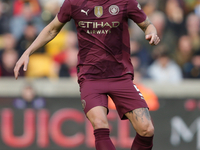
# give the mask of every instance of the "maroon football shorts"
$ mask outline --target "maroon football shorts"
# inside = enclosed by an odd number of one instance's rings
[[[103,106],[107,108],[108,108],[108,95],[111,97],[116,106],[119,115],[122,120],[123,120],[128,118],[124,115],[128,112],[138,108],[148,108],[148,107],[142,95],[135,85],[132,80],[132,75],[128,74],[118,78],[99,79],[87,80],[87,79],[80,83],[81,100],[83,109],[84,109],[85,115],[92,108],[93,108],[97,106]]]

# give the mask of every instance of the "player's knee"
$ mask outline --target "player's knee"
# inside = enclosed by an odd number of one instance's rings
[[[148,124],[148,125],[143,126],[140,131],[139,133],[140,135],[145,137],[149,137],[154,135],[154,128],[152,124]]]
[[[100,118],[96,118],[92,121],[91,122],[92,124],[94,129],[105,128],[109,128],[109,126],[107,120],[105,120]]]

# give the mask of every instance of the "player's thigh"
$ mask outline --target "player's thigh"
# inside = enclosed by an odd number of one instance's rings
[[[121,79],[115,82],[110,85],[111,89],[109,93],[109,95],[112,99],[116,106],[116,108],[120,117],[122,120],[127,119],[126,115],[125,115],[126,113],[139,108],[148,108],[146,101],[145,102],[144,98],[139,90],[133,82],[130,76],[125,76],[119,79]]]
[[[80,86],[81,97],[82,107],[86,115],[92,108],[99,106],[102,106],[107,108],[108,106],[108,98],[106,92],[105,86],[104,83],[98,80],[96,81],[84,81]]]
[[[150,114],[149,113],[148,108],[140,108],[133,110],[125,114],[127,118],[128,118],[135,129],[137,133],[138,133],[142,136],[152,136],[154,133],[154,128],[152,123]]]
[[[87,113],[86,115],[89,120],[91,123],[94,129],[103,128],[109,128],[107,117],[107,108],[102,106],[98,106],[91,108]]]
[[[108,98],[106,92],[106,82],[103,80],[96,80],[92,81],[87,81],[83,82],[80,87],[81,95],[82,106],[85,113],[90,122],[91,122],[94,129],[101,128],[108,128],[107,114],[108,112]]]

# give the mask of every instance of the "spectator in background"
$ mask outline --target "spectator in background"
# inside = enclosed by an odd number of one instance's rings
[[[9,33],[6,33],[2,35],[2,41],[1,39],[2,44],[2,48],[0,48],[0,58],[1,58],[3,51],[10,50],[15,50],[16,42],[16,40],[13,35]]]
[[[24,3],[22,8],[21,8],[22,10],[20,11],[21,13],[13,16],[11,19],[10,25],[10,29],[13,35],[18,39],[21,37],[24,29],[29,22],[33,22],[37,29],[37,33],[38,33],[44,28],[44,24],[42,20],[39,16],[35,15],[35,14],[32,8],[32,4],[28,1],[24,1],[23,3]]]
[[[40,0],[40,4],[41,3],[43,7],[43,11],[41,16],[44,21],[46,24],[50,23],[50,22],[56,15],[59,10],[59,9],[62,4],[60,1],[61,0],[55,0],[57,1],[53,0]],[[64,0],[62,0],[63,3]]]
[[[166,17],[164,13],[160,11],[157,11],[155,12],[150,16],[149,17],[151,21],[155,26],[157,29],[158,36],[161,38],[161,44],[163,43],[165,43],[163,44],[168,43],[166,44],[170,46],[169,52],[175,51],[174,50],[176,46],[176,42],[177,40],[173,32],[172,31],[167,29],[166,26]],[[149,47],[148,45],[148,49],[151,50],[153,50],[154,47]]]
[[[15,48],[16,42],[16,40],[12,34],[8,33],[7,33],[3,35],[3,48],[4,49],[0,50],[0,76],[4,76],[2,77],[9,76],[13,76],[13,70],[15,63],[19,57],[18,58],[18,54]],[[20,73],[23,77],[24,74],[25,73],[21,70],[20,69]]]
[[[148,50],[142,47],[138,41],[131,40],[130,43],[131,54],[131,58],[135,56],[138,57],[138,58],[140,62],[139,67],[138,69],[142,71],[141,73],[145,76],[146,72],[147,71],[145,71],[151,62],[152,60],[151,56],[151,52]],[[135,69],[138,70],[135,67],[136,67],[134,63],[133,63]]]
[[[4,12],[3,2],[0,0],[0,36],[5,33],[9,32],[9,25],[8,27],[9,23],[9,16],[6,14]]]
[[[41,16],[45,23],[46,24],[50,23],[51,21],[56,15],[59,10],[61,5],[63,4],[64,0],[40,0],[40,4],[41,3],[43,7],[43,11]],[[75,24],[74,25],[74,20],[72,20],[68,22],[69,23],[65,25],[65,29],[72,31],[76,31]]]
[[[157,0],[144,0],[142,3],[142,7],[144,12],[149,16],[157,10],[158,2]]]
[[[182,79],[182,73],[180,68],[169,56],[169,52],[166,46],[164,45],[157,45],[159,46],[155,48],[153,52],[154,58],[155,56],[155,61],[150,65],[147,71],[148,74],[150,78],[158,82],[162,83],[166,82],[175,83],[179,83]]]
[[[160,11],[156,11],[150,15],[151,21],[151,22],[156,24],[156,27],[159,29],[157,31],[159,36],[160,36],[162,39],[165,33],[165,30],[166,18],[164,13]]]
[[[25,50],[26,49],[28,48],[35,39],[37,36],[37,29],[33,22],[29,21],[31,22],[28,22],[23,31],[23,33],[18,41],[16,49],[17,49],[19,55],[20,57]],[[43,47],[44,48],[40,48],[40,50],[38,52],[42,53],[45,52],[45,48]]]
[[[134,73],[136,71],[140,73],[141,74],[141,78],[147,77],[146,76],[146,71],[147,67],[142,66],[142,62],[140,57],[139,54],[140,53],[135,53],[131,54],[131,58],[130,56],[131,60],[132,65],[133,63],[134,69]]]
[[[70,30],[67,34],[66,39],[65,46],[64,50],[59,53],[59,54],[54,57],[55,62],[59,65],[58,73],[59,77],[72,77],[76,78],[77,77],[77,73],[76,68],[77,62],[78,46],[77,48],[78,40],[75,32],[71,31]]]
[[[200,49],[200,18],[196,15],[194,13],[190,13],[187,17],[186,20],[186,24],[187,34],[190,38],[192,43],[192,48],[195,52],[196,51]]]
[[[16,60],[17,62],[18,56],[18,55],[16,51],[12,50],[5,50],[4,52],[3,50],[2,57],[0,63],[0,76],[4,77],[8,77],[9,75],[9,77],[13,76],[14,72],[13,74],[13,70]],[[20,73],[23,77],[24,72],[23,74],[20,70],[21,73]]]
[[[77,70],[76,72],[77,58],[78,50],[75,48],[69,48],[67,51],[67,56],[68,56],[66,60],[65,58],[65,60],[61,65],[59,71],[59,77],[70,77],[77,78]]]
[[[191,59],[191,61],[185,64],[183,68],[184,77],[186,78],[197,79],[197,78],[200,79],[200,50],[196,52],[195,52]]]
[[[177,39],[183,34],[185,33],[185,27],[184,23],[185,25],[184,16],[184,12],[178,1],[179,0],[167,0],[166,3],[165,11],[166,13],[167,18],[166,27],[174,33]]]
[[[31,85],[27,84],[22,90],[21,97],[19,98],[14,99],[13,104],[15,108],[20,109],[32,108],[35,109],[41,109],[45,107],[46,105],[46,103],[44,99],[40,97],[39,98],[36,94],[36,91],[34,89]]]
[[[15,0],[13,3],[13,15],[16,16],[21,15],[22,12],[24,7],[26,6],[24,5],[28,5],[26,4],[30,5],[30,8],[32,12],[35,16],[39,15],[41,12],[40,4],[39,4],[38,0]]]
[[[185,35],[181,37],[179,38],[181,39],[179,39],[177,48],[174,54],[172,55],[174,55],[174,59],[176,62],[181,68],[182,69],[184,68],[182,67],[186,64],[185,63],[189,62],[193,54],[191,39],[189,36]]]
[[[39,15],[41,12],[41,8],[39,3],[38,0],[15,0],[13,3],[13,15],[16,16],[21,15],[22,12],[24,7],[26,6],[24,5],[28,5],[26,4],[30,5],[30,8],[34,15]]]

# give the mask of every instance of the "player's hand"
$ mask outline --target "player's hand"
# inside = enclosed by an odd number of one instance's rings
[[[23,71],[26,71],[27,69],[28,64],[29,60],[29,54],[24,53],[21,57],[17,62],[14,69],[14,73],[15,79],[17,79],[19,75],[19,71],[22,66],[23,66]]]
[[[160,42],[160,38],[155,34],[148,34],[147,36],[146,34],[146,38],[145,36],[146,40],[148,40],[150,45],[156,45]]]

